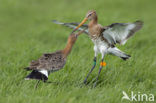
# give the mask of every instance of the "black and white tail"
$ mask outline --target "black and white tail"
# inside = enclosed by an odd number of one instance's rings
[[[25,80],[36,79],[36,80],[40,80],[44,81],[44,82],[48,80],[48,72],[46,71],[41,71],[33,70],[30,74],[25,77]]]
[[[124,60],[126,60],[130,58],[131,56],[126,54],[120,50],[116,47],[112,47],[114,48],[109,48],[108,51],[108,53],[112,54],[121,58]]]

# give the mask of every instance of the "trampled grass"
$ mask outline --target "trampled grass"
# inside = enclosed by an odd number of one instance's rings
[[[0,103],[59,103],[57,102],[66,103],[128,103],[131,101],[125,100],[121,101],[123,91],[127,92],[130,96],[131,91],[149,94],[151,93],[156,95],[156,68],[156,36],[155,20],[156,16],[155,9],[156,0],[83,0],[66,0],[62,1],[56,0],[1,0],[0,3]],[[86,12],[91,9],[96,10],[99,17],[99,22],[103,25],[108,25],[115,22],[132,22],[139,19],[144,21],[144,25],[143,29],[136,33],[136,35],[129,40],[125,46],[118,46],[119,48],[132,56],[130,60],[124,61],[114,56],[108,55],[104,58],[107,63],[107,67],[103,68],[102,72],[100,76],[100,81],[96,88],[92,88],[93,83],[92,80],[97,76],[99,65],[95,69],[89,78],[90,83],[86,86],[82,84],[85,77],[91,68],[94,55],[93,48],[93,44],[89,38],[85,35],[81,35],[78,39],[70,55],[64,68],[61,70],[50,75],[49,80],[55,83],[40,83],[38,88],[34,90],[35,80],[25,81],[23,78],[29,73],[22,69],[28,66],[30,61],[39,58],[43,53],[52,52],[62,49],[66,45],[66,41],[71,29],[66,28],[52,23],[51,20],[57,20],[65,22],[73,22],[71,21],[80,22],[86,14]],[[98,64],[101,58],[99,54]]]

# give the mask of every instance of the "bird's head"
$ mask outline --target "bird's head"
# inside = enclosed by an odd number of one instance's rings
[[[85,18],[83,20],[72,32],[73,33],[74,32],[79,28],[88,20],[92,20],[96,18],[97,18],[96,12],[93,10],[89,10],[91,11],[87,11],[89,12],[87,13]]]
[[[68,38],[68,42],[72,43],[72,44],[76,42],[74,41],[76,41],[78,36],[86,30],[85,28],[84,30],[78,31],[80,32],[70,34]]]
[[[91,10],[87,12],[89,13],[86,14],[86,18],[89,20],[95,19],[97,17],[96,12],[97,11]]]

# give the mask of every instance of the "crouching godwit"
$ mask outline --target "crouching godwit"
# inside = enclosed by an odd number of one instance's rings
[[[32,70],[32,71],[29,75],[25,77],[25,80],[34,79],[39,80],[37,84],[38,84],[40,80],[44,81],[44,82],[48,80],[48,76],[50,73],[51,72],[59,70],[64,67],[64,66],[66,62],[67,57],[71,51],[74,44],[77,39],[78,36],[83,32],[85,31],[83,30],[77,33],[73,33],[70,35],[69,35],[66,47],[62,50],[60,50],[56,52],[52,53],[44,54],[37,60],[31,62],[29,67],[25,68],[27,70]]]
[[[128,59],[130,56],[120,50],[116,47],[115,46],[116,43],[123,45],[126,43],[126,42],[134,33],[142,28],[143,23],[142,21],[138,21],[131,23],[114,23],[108,26],[106,26],[104,27],[99,24],[98,23],[98,19],[97,15],[95,11],[89,11],[86,15],[85,19],[80,23],[63,23],[54,21],[55,23],[64,25],[74,29],[72,33],[76,31],[76,30],[80,30],[86,27],[89,29],[87,30],[85,30],[84,34],[85,33],[89,35],[94,44],[94,52],[95,50],[94,62],[93,66],[84,81],[85,84],[87,81],[87,79],[95,67],[96,65],[96,58],[99,52],[100,54],[101,52],[102,58],[99,70],[98,75],[94,84],[94,86],[96,86],[101,70],[103,66],[106,66],[106,62],[104,62],[104,57],[106,53],[112,54],[121,58],[124,60]],[[88,20],[90,21],[88,25],[89,26],[84,25],[84,23]]]

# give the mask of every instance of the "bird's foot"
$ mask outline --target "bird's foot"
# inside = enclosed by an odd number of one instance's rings
[[[87,84],[87,78],[82,82],[85,84]]]
[[[97,80],[93,85],[93,88],[95,88],[97,84]]]

